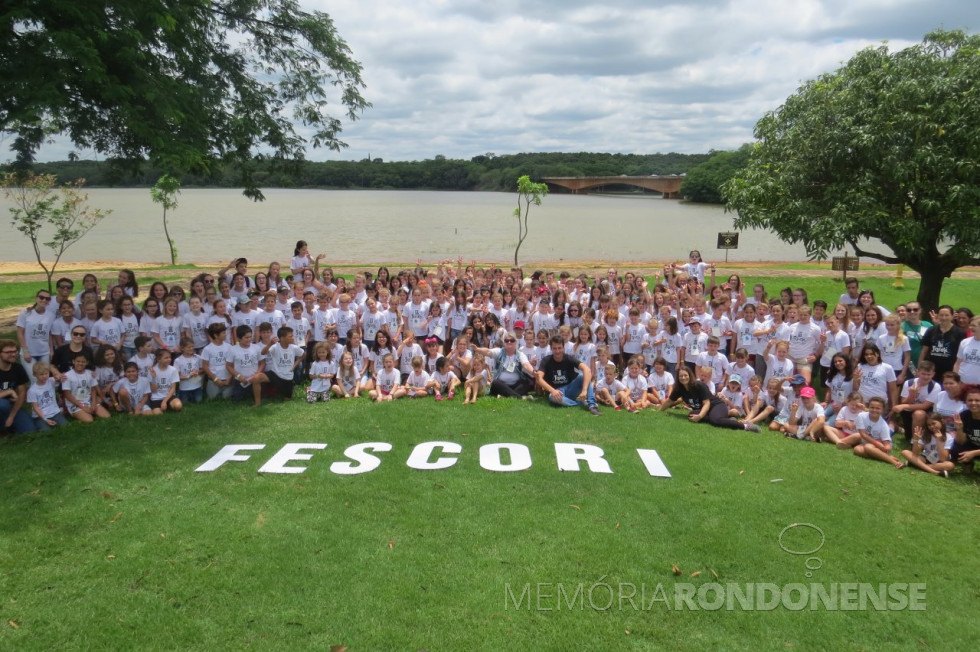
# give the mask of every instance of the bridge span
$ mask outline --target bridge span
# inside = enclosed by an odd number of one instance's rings
[[[680,197],[679,192],[684,177],[655,175],[649,176],[636,176],[621,175],[617,176],[571,177],[546,177],[542,179],[545,183],[570,190],[573,194],[584,193],[593,188],[614,185],[627,185],[661,192],[665,198],[676,199]]]

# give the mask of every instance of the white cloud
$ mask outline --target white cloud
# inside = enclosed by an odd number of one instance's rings
[[[803,81],[835,69],[859,49],[888,41],[891,48],[906,47],[936,27],[980,29],[980,4],[972,0],[794,0],[675,0],[623,0],[609,4],[580,0],[520,2],[516,0],[419,0],[403,3],[375,0],[300,0],[304,7],[328,12],[364,69],[365,97],[374,104],[356,123],[346,122],[342,137],[351,147],[339,153],[310,150],[309,159],[359,159],[369,155],[390,160],[418,160],[440,155],[467,158],[490,150],[499,154],[524,151],[695,152],[735,147],[752,139],[752,128],[764,112],[780,105]],[[44,158],[63,158],[65,150],[45,148]]]

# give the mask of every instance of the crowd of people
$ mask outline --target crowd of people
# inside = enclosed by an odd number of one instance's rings
[[[185,285],[156,282],[142,295],[134,271],[122,269],[105,290],[96,276],[86,273],[77,292],[73,278],[59,278],[54,294],[43,288],[16,321],[18,341],[0,340],[0,426],[8,435],[123,415],[157,415],[209,400],[292,400],[298,389],[309,403],[358,398],[376,402],[410,399],[454,400],[458,391],[467,405],[489,396],[546,400],[556,406],[580,406],[599,417],[600,405],[616,411],[685,410],[690,420],[724,428],[776,432],[792,438],[829,443],[863,457],[945,476],[959,464],[970,470],[980,453],[980,319],[967,307],[940,306],[925,319],[917,302],[885,308],[854,278],[845,279],[845,291],[833,301],[811,299],[803,287],[770,293],[761,283],[747,289],[736,273],[721,282],[696,250],[684,261],[666,264],[652,279],[610,268],[604,277],[467,265],[460,259],[391,274],[386,267],[339,277],[299,240],[288,269],[275,262],[254,274],[243,257],[212,273],[200,273]],[[909,447],[893,450],[892,437],[901,432]]]

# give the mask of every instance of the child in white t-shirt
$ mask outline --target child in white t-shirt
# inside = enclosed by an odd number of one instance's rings
[[[435,401],[442,401],[444,392],[448,401],[454,398],[456,388],[461,384],[459,379],[453,371],[449,367],[449,362],[447,358],[443,357],[439,357],[436,361],[435,366],[435,371],[432,378],[435,383]]]
[[[202,371],[202,358],[194,352],[197,348],[194,339],[185,336],[181,338],[180,343],[181,355],[176,358],[173,366],[177,370],[179,379],[178,396],[181,403],[201,403],[203,399],[205,377]]]
[[[898,469],[902,469],[906,465],[888,454],[892,448],[891,432],[887,422],[883,415],[886,405],[885,399],[875,396],[869,399],[867,403],[867,412],[859,416],[858,427],[862,443],[857,444],[854,448],[855,455],[869,459],[890,463]]]
[[[97,382],[93,372],[87,369],[88,361],[83,352],[78,352],[73,359],[73,368],[62,375],[61,387],[63,396],[68,414],[73,418],[86,423],[91,423],[95,417],[104,418],[110,418],[110,413],[101,405],[100,394]]]
[[[492,381],[491,375],[486,365],[486,361],[482,355],[474,355],[472,364],[469,375],[465,383],[465,397],[464,404],[474,404],[479,396],[487,394],[489,390],[489,386]]]
[[[68,422],[57,402],[56,387],[54,382],[51,378],[51,372],[49,363],[43,362],[36,362],[32,367],[33,383],[28,390],[26,400],[31,406],[33,420],[37,431],[47,431],[55,427],[67,425]]]
[[[425,371],[423,357],[417,356],[411,360],[412,369],[407,378],[405,384],[406,393],[409,398],[421,398],[426,396],[435,390],[435,384],[426,370]]]
[[[161,412],[152,410],[148,403],[151,392],[150,384],[147,378],[140,376],[139,366],[131,360],[124,365],[123,377],[116,382],[114,388],[121,411],[125,413],[136,415],[145,415],[160,414]]]
[[[326,341],[317,342],[314,348],[314,359],[310,366],[309,375],[311,382],[306,393],[308,403],[314,403],[318,401],[329,401],[331,397],[331,386],[336,375],[337,367],[336,361],[332,359],[332,349]]]
[[[609,361],[603,368],[603,375],[595,381],[595,395],[596,401],[604,405],[615,408],[615,410],[622,410],[619,401],[626,389],[625,385],[617,377],[617,369],[615,363]]]

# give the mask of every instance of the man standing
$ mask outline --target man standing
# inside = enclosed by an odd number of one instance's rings
[[[538,385],[546,392],[551,403],[558,406],[572,406],[583,405],[594,416],[599,416],[591,380],[591,373],[588,366],[573,356],[565,355],[564,344],[561,335],[554,335],[550,341],[552,354],[544,358],[537,373]]]
[[[21,409],[25,404],[27,391],[30,381],[26,371],[18,362],[18,346],[16,342],[4,339],[0,341],[0,434],[31,432],[35,430],[34,424],[28,409]]]
[[[908,339],[911,348],[909,373],[914,375],[917,363],[920,357],[922,348],[922,338],[930,327],[934,325],[930,322],[921,320],[921,306],[916,300],[905,304],[906,319],[901,323],[901,328]]]

